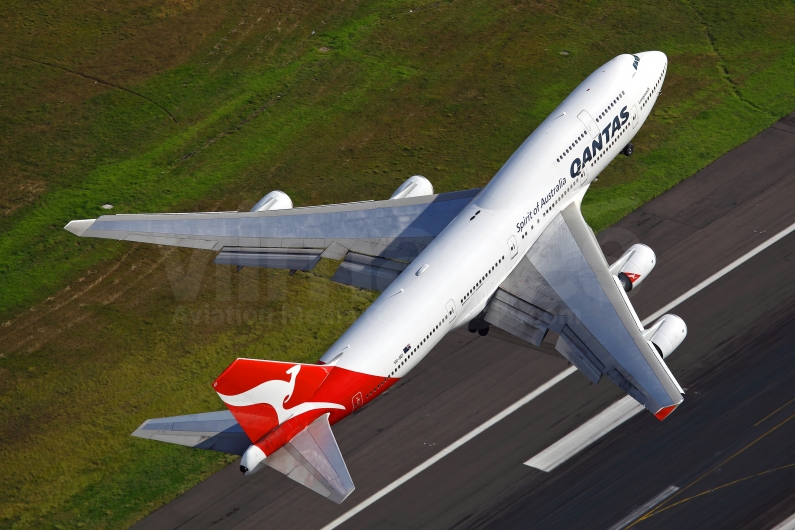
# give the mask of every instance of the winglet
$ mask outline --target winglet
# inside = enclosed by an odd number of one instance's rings
[[[657,419],[661,421],[665,419],[679,404],[675,404],[668,406],[662,408],[654,414]]]
[[[83,220],[74,220],[69,222],[64,228],[69,231],[78,236],[82,236],[86,230],[90,228],[97,219],[85,219]]]

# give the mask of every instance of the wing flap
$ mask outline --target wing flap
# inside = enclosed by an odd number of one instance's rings
[[[535,346],[540,346],[549,328],[548,324],[552,321],[552,315],[502,289],[498,289],[495,297],[492,301],[484,318],[487,322]]]
[[[361,288],[383,291],[394,281],[407,266],[407,263],[376,257],[368,256],[356,253],[348,253],[333,276],[332,281]]]
[[[556,350],[569,360],[573,364],[594,384],[598,384],[606,367],[593,352],[567,324],[561,331],[556,346]]]
[[[267,268],[274,268],[309,271],[320,261],[322,249],[295,249],[273,248],[223,248],[213,262],[217,264]]]

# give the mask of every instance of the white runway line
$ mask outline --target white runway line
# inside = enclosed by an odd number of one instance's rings
[[[619,426],[645,409],[635,400],[631,396],[626,396],[603,411],[526,462],[525,465],[547,472],[551,471],[555,468],[580,452]]]
[[[577,371],[576,367],[571,366],[527,395],[447,447],[429,459],[356,506],[352,509],[325,526],[320,530],[332,530],[409,480],[434,464],[509,415],[542,394],[573,373]]]
[[[680,296],[642,321],[644,326],[652,322],[723,276],[727,274],[761,252],[795,231],[795,224],[793,224],[725,267]]]
[[[664,501],[679,490],[679,488],[675,486],[670,486],[664,490],[664,491],[641,506],[632,512],[626,517],[609,528],[609,530],[620,530],[631,524],[646,513]]]
[[[772,530],[795,530],[795,513],[774,527]]]
[[[330,530],[335,528],[443,458],[479,434],[503,419],[516,410],[570,375],[576,371],[576,367],[572,366],[546,383],[449,446],[433,457],[390,484],[325,526],[320,530]],[[795,230],[795,223],[722,269],[642,321],[644,327],[653,321],[743,263],[788,235]]]

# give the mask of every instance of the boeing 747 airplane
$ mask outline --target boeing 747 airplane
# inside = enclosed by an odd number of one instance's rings
[[[417,365],[447,333],[463,326],[484,336],[492,326],[538,347],[550,330],[557,335],[556,350],[595,384],[605,375],[662,421],[683,401],[683,391],[663,361],[686,337],[686,325],[678,316],[665,315],[645,330],[625,293],[644,280],[657,261],[654,252],[643,244],[632,245],[620,259],[609,266],[581,212],[581,202],[592,181],[618,154],[632,155],[632,139],[651,112],[666,75],[667,57],[659,51],[617,56],[592,74],[533,132],[484,188],[436,195],[429,181],[420,176],[409,177],[388,200],[296,208],[282,191],[269,192],[250,212],[118,215],[69,222],[66,229],[77,235],[220,251],[215,263],[309,271],[324,257],[342,261],[331,280],[383,293],[314,365],[238,358],[212,384],[228,411],[147,420],[133,434],[140,437],[242,455],[240,470],[247,475],[269,466],[335,502],[341,502],[355,489],[330,426],[377,398]]]

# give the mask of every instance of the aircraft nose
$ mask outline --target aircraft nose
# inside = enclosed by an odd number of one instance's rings
[[[667,57],[665,53],[658,51],[653,52],[653,59],[658,71],[662,72],[665,68],[667,64]]]
[[[667,64],[667,58],[666,54],[660,51],[648,51],[637,54],[641,59],[642,62],[653,65],[653,70],[659,72],[663,70]]]
[[[660,74],[666,70],[667,64],[667,58],[666,54],[660,51],[647,51],[633,54],[633,57],[637,57],[639,60],[640,69],[644,78],[652,79],[656,79]]]

